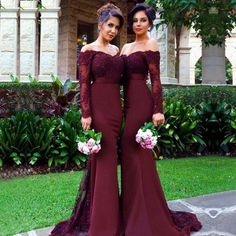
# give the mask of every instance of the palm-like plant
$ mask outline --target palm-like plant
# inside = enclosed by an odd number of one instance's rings
[[[217,102],[203,102],[197,106],[196,107],[197,114],[199,119],[198,126],[196,132],[196,134],[202,136],[206,144],[207,145],[200,145],[198,151],[200,153],[206,149],[209,152],[218,152],[221,147],[223,151],[227,153],[228,152],[228,148],[225,143],[223,147],[222,143],[225,138],[226,133],[228,128],[228,125],[227,125],[231,110],[231,106],[225,103]]]
[[[236,110],[235,108],[231,108],[230,111],[228,118],[226,121],[227,126],[224,139],[222,143],[221,142],[221,146],[225,146],[234,147],[235,149],[236,141]]]
[[[195,133],[197,126],[196,114],[196,110],[190,106],[186,106],[181,102],[172,102],[169,104],[165,105],[165,113],[166,121],[164,125],[156,127],[160,136],[158,140],[158,144],[162,153],[164,154],[171,155],[179,153],[187,152],[191,152],[193,144],[200,143],[204,144],[204,142],[201,138],[201,136]]]

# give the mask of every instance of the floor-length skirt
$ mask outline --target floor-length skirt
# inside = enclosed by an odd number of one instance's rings
[[[122,207],[125,232],[125,236],[184,236],[190,235],[190,231],[198,230],[202,227],[194,214],[183,212],[174,212],[169,210],[161,185],[159,177],[156,168],[155,162],[151,150],[143,149],[135,140],[135,136],[139,128],[146,122],[152,120],[153,108],[153,102],[150,91],[146,85],[145,80],[130,80],[125,87],[125,127],[121,142],[122,150]]]
[[[98,132],[102,132],[102,140],[101,144],[102,148],[99,153],[94,155],[89,158],[84,177],[81,183],[79,193],[70,219],[60,223],[55,227],[51,234],[53,236],[120,236],[122,231],[121,226],[121,213],[119,203],[119,196],[117,174],[117,138],[118,140],[120,130],[122,117],[119,92],[120,88],[119,84],[115,84],[93,83],[91,91],[91,97],[92,119],[93,128]]]

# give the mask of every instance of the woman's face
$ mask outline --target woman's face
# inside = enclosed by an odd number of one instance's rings
[[[119,31],[119,29],[120,23],[118,18],[116,17],[110,16],[108,20],[100,24],[99,25],[100,34],[104,39],[106,41],[110,41],[114,39],[117,35]]]
[[[146,34],[150,26],[150,24],[147,16],[145,12],[146,11],[139,11],[135,13],[133,17],[133,30],[136,35],[139,35]]]

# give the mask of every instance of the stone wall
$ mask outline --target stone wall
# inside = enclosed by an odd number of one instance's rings
[[[39,12],[37,8],[37,0],[28,1],[24,0],[0,0],[4,8],[0,10],[0,81],[10,81],[10,74],[20,76],[22,81],[28,81],[28,74],[45,81],[50,80],[50,74],[59,75],[63,80],[69,76],[76,80],[77,64],[77,33],[80,22],[85,22],[93,25],[93,38],[96,39],[97,35],[97,16],[96,12],[99,7],[103,5],[105,1],[100,0],[96,1],[76,0],[42,0],[43,9]],[[115,41],[118,46],[122,46],[127,40],[126,31],[125,26]],[[126,19],[126,11],[127,5],[125,0],[123,1],[115,1],[118,6],[123,10]],[[37,24],[40,20],[40,26]]]
[[[70,77],[75,80],[77,72],[77,33],[81,24],[90,24],[91,28],[93,41],[97,36],[97,19],[96,10],[107,1],[103,0],[90,1],[84,0],[42,0],[42,4],[46,8],[39,12],[36,6],[37,0],[28,1],[24,0],[0,0],[5,9],[0,9],[0,81],[10,81],[10,74],[21,76],[21,81],[28,81],[28,74],[37,77],[41,80],[49,81],[51,73],[58,75],[63,79]],[[202,50],[201,39],[196,38],[194,30],[184,30],[181,36],[180,47],[180,83],[185,84],[195,84],[195,64],[202,55]],[[161,56],[161,77],[163,83],[179,83],[175,78],[175,35],[173,30],[169,27],[165,26],[151,32],[151,36],[156,38],[160,48]],[[236,28],[231,37],[226,39],[226,49],[225,54],[231,63],[233,68],[233,84],[236,85],[236,52],[235,48],[236,38]],[[121,48],[130,38],[127,37],[127,31],[125,25],[114,43]],[[121,9],[124,14],[124,18],[127,19],[127,9],[129,5],[126,0],[116,1],[115,2]]]
[[[63,78],[70,76],[74,79],[76,79],[77,63],[77,30],[81,23],[88,23],[92,25],[93,29],[93,39],[95,40],[97,36],[97,9],[104,4],[104,1],[98,1],[76,0],[62,0],[61,5],[61,14],[59,26],[60,31],[59,32],[59,76]],[[118,46],[122,46],[127,40],[125,26],[120,33],[116,41]],[[117,1],[117,6],[119,6],[124,13],[126,19],[126,1]]]

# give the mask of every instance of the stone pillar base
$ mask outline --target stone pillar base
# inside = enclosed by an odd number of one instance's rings
[[[233,67],[232,69],[233,77],[232,81],[232,85],[236,85],[236,67]]]
[[[40,82],[52,82],[51,76],[49,75],[39,75],[38,78]]]
[[[12,82],[9,75],[0,75],[0,81],[3,82]]]

